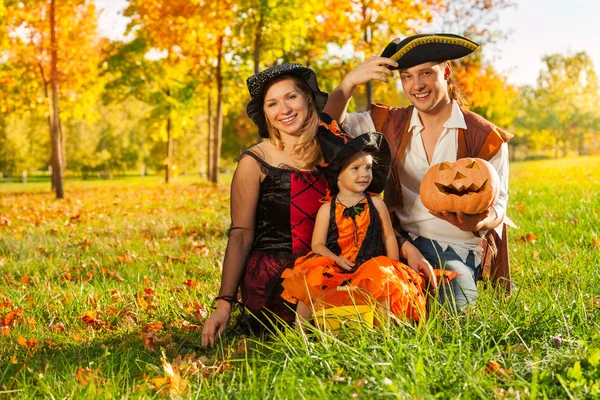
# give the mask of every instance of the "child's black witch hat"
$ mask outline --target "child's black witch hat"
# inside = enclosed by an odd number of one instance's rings
[[[344,132],[335,121],[328,114],[322,113],[317,137],[324,160],[320,167],[324,173],[328,182],[331,195],[336,195],[339,191],[337,180],[338,175],[347,160],[358,152],[364,152],[373,156],[373,179],[366,191],[378,194],[383,191],[390,175],[391,161],[391,154],[389,146],[383,134],[376,132],[370,132],[354,137]]]

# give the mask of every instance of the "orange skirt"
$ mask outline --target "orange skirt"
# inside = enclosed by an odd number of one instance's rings
[[[327,306],[339,306],[351,304],[353,300],[348,292],[336,290],[338,286],[350,285],[358,287],[368,292],[377,300],[386,299],[391,311],[397,317],[408,320],[417,321],[426,316],[426,300],[423,290],[424,283],[420,275],[406,265],[385,256],[375,257],[361,264],[354,273],[343,272],[331,258],[311,253],[297,260],[293,269],[287,269],[282,273],[283,287],[282,298],[294,304],[300,301],[309,306],[320,306],[314,303],[326,302]]]

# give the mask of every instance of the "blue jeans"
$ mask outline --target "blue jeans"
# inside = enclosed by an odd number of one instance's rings
[[[475,258],[473,252],[470,251],[465,262],[460,258],[454,250],[449,246],[444,252],[441,246],[436,241],[428,239],[422,237],[418,237],[410,242],[417,247],[422,254],[433,267],[456,272],[460,275],[452,280],[450,284],[441,286],[438,292],[440,303],[449,307],[456,309],[460,309],[468,304],[475,304],[477,296],[477,287],[476,283],[480,276],[480,268],[475,266]]]

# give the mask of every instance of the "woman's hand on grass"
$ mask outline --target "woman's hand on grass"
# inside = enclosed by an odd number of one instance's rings
[[[220,336],[228,325],[230,317],[231,304],[221,305],[224,301],[220,300],[215,311],[205,322],[202,334],[202,346],[209,346],[213,347],[215,343],[215,336]]]

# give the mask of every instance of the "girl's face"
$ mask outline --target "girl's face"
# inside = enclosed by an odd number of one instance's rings
[[[356,193],[364,192],[371,183],[373,176],[372,169],[373,163],[373,159],[371,155],[363,153],[357,153],[356,155],[349,159],[346,165],[339,173],[337,182],[340,193],[344,191],[348,191]]]
[[[273,84],[269,87],[265,95],[263,107],[266,117],[271,125],[281,133],[291,135],[295,135],[299,134],[307,118],[309,110],[309,104],[308,99],[303,93],[295,84],[293,80],[289,79],[284,79]]]

